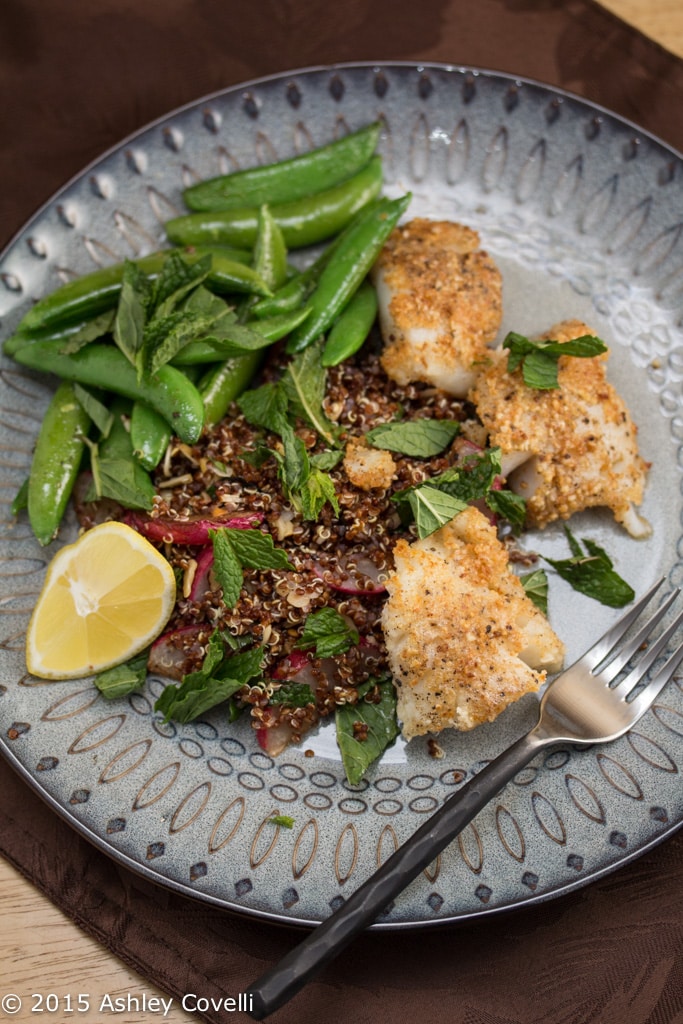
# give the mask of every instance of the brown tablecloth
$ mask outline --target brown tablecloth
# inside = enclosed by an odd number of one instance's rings
[[[583,0],[342,0],[95,0],[2,0],[0,7],[0,243],[4,243],[58,186],[119,139],[172,108],[243,80],[293,68],[344,61],[440,61],[488,68],[535,78],[578,92],[630,119],[683,150],[683,63],[594,4]],[[603,880],[562,899],[468,925],[436,931],[366,934],[314,983],[270,1019],[279,1024],[427,1021],[431,1024],[576,1024],[681,1024],[683,1020],[683,834]],[[237,993],[296,943],[301,933],[213,910],[152,886],[123,870],[71,831],[0,760],[0,851],[73,919],[128,964],[177,998],[190,991],[208,998]],[[246,1020],[244,1014],[206,1014],[207,1021]]]

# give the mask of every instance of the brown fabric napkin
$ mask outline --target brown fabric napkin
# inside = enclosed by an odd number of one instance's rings
[[[306,0],[150,0],[136,4],[129,0],[4,0],[0,6],[0,72],[2,143],[0,166],[0,242],[4,243],[58,186],[122,137],[176,106],[243,80],[293,68],[343,61],[441,61],[515,73],[567,88],[610,108],[683,150],[683,63],[593,3],[580,0],[423,0],[418,5],[381,0]],[[435,1024],[575,1024],[683,1024],[683,835],[679,834],[634,863],[572,895],[520,911],[447,929],[366,934],[314,983],[270,1019],[279,1024],[303,1024],[423,1020]],[[300,932],[217,911],[153,886],[126,871],[74,834],[0,759],[0,851],[82,927],[133,968],[176,997],[192,991],[209,998],[237,994],[298,941]],[[205,1014],[211,1022],[247,1019],[243,1014]]]

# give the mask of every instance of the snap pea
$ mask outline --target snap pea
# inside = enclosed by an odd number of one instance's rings
[[[17,333],[22,334],[47,331],[80,323],[113,308],[118,301],[125,263],[118,263],[82,276],[66,283],[37,302],[26,314],[20,323]],[[227,254],[218,247],[194,247],[181,254],[190,262],[195,262],[208,253],[212,256],[212,267],[206,285],[217,292],[250,292],[263,296],[270,295],[270,290],[251,267],[235,258],[240,249]],[[145,273],[153,277],[158,274],[169,252],[165,250],[133,261]],[[247,253],[247,263],[252,255]]]
[[[273,292],[285,284],[288,276],[287,249],[281,229],[272,214],[269,206],[265,204],[259,208],[257,235],[254,248],[253,267],[256,272]]]
[[[115,345],[94,343],[72,355],[63,355],[49,342],[37,342],[20,348],[15,355],[16,361],[33,369],[52,373],[65,379],[108,390],[148,404],[162,415],[182,441],[195,444],[203,428],[204,410],[202,399],[196,388],[180,370],[169,365],[162,366],[151,378],[138,380],[136,369]]]
[[[248,386],[261,361],[262,351],[256,351],[229,359],[208,371],[198,384],[198,388],[203,399],[207,426],[216,424],[224,417],[230,405]]]
[[[410,202],[412,195],[408,194],[394,200],[382,199],[369,210],[358,215],[355,221],[338,245],[321,273],[318,283],[308,300],[313,312],[290,336],[286,350],[291,353],[301,351],[327,331],[369,272],[386,240]]]
[[[377,294],[371,283],[366,278],[359,287],[330,329],[322,354],[321,363],[325,368],[337,365],[357,352],[365,342],[376,319],[378,308]]]
[[[130,421],[130,439],[134,455],[144,468],[151,471],[157,467],[164,456],[172,435],[170,426],[165,418],[147,404],[138,400],[133,403]]]
[[[216,210],[250,206],[259,206],[264,203],[281,203],[303,198],[315,192],[332,187],[354,174],[367,164],[376,148],[380,126],[374,123],[340,139],[302,155],[267,165],[247,169],[211,178],[189,187],[183,193],[184,200],[189,209],[196,211]]]
[[[270,206],[271,214],[282,231],[285,243],[289,249],[312,245],[331,237],[343,228],[359,210],[379,194],[382,182],[381,158],[374,156],[360,172],[338,185],[309,197]],[[231,210],[188,214],[168,221],[164,227],[171,243],[183,245],[196,245],[221,243],[252,248],[257,239],[259,207],[242,207]]]
[[[54,393],[42,422],[33,455],[29,480],[27,501],[29,521],[34,534],[41,545],[47,545],[54,539],[70,496],[80,467],[90,420],[75,396],[72,383],[63,381]]]
[[[279,315],[258,321],[247,321],[247,326],[270,342],[278,341],[287,335],[296,327],[303,322],[310,313],[309,307],[300,307],[293,312]],[[222,358],[216,348],[210,342],[199,339],[187,344],[171,361],[174,366],[190,367],[195,365],[217,362]]]

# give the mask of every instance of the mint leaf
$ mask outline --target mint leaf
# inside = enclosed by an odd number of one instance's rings
[[[172,719],[182,723],[186,723],[227,700],[256,677],[260,676],[263,659],[262,648],[255,648],[226,657],[223,642],[217,629],[210,637],[202,666],[199,670],[185,675],[180,685],[171,684],[164,689],[155,704],[155,710],[162,712],[166,721]]]
[[[292,359],[282,379],[292,413],[310,424],[328,444],[335,444],[337,429],[326,416],[323,407],[326,383],[326,371],[321,362],[322,341],[313,344]]]
[[[152,285],[147,277],[133,261],[125,260],[121,289],[113,329],[114,342],[133,365],[137,365],[138,355],[143,343],[144,329],[153,293]]]
[[[310,704],[314,704],[316,699],[314,693],[308,684],[298,683],[286,683],[272,693],[270,697],[269,703],[275,705],[284,705],[290,707],[304,707]]]
[[[438,455],[448,447],[460,431],[460,424],[454,421],[431,419],[419,419],[421,420],[395,422],[383,424],[369,431],[365,436],[366,441],[373,447],[415,457],[432,457]]]
[[[507,489],[490,490],[486,496],[486,503],[493,512],[504,519],[511,525],[515,534],[521,532],[526,519],[526,503],[523,497]]]
[[[296,820],[293,817],[286,815],[275,815],[267,821],[272,824],[292,829]]]
[[[164,262],[155,282],[152,296],[153,318],[164,318],[173,313],[189,292],[197,288],[208,276],[211,270],[212,258],[208,254],[193,262],[186,261],[179,253],[170,251]]]
[[[27,477],[23,482],[16,493],[11,504],[11,515],[16,516],[22,511],[26,510],[28,507],[29,478]]]
[[[573,557],[562,560],[555,560],[542,556],[572,588],[610,607],[620,608],[631,602],[635,596],[633,588],[616,573],[611,560],[604,549],[589,539],[583,539],[584,549],[566,526],[565,531],[573,553]]]
[[[126,508],[147,510],[151,508],[156,491],[150,476],[135,459],[116,456],[108,456],[100,457],[96,445],[92,445],[90,458],[93,480],[85,496],[86,503],[103,497],[112,499]]]
[[[525,593],[534,604],[543,614],[547,616],[548,610],[548,581],[546,572],[542,569],[538,569],[520,576],[520,580],[524,589]]]
[[[91,420],[97,427],[103,439],[108,436],[114,419],[113,413],[91,392],[76,382],[73,382],[73,390],[76,398],[79,403]]]
[[[328,471],[334,468],[341,461],[344,456],[344,452],[337,450],[327,450],[314,454],[310,458],[311,466],[322,471]]]
[[[267,569],[278,569],[293,570],[294,566],[290,563],[284,550],[275,547],[272,536],[259,530],[251,529],[241,529],[225,527],[211,533],[219,533],[230,545],[242,567],[260,570]]]
[[[242,565],[234,550],[226,533],[226,528],[208,531],[213,547],[214,559],[213,572],[219,585],[222,590],[224,603],[230,608],[234,607],[238,602],[243,582],[243,576]]]
[[[412,490],[407,493],[407,500],[412,510],[419,537],[424,538],[437,530],[452,519],[467,507],[467,503],[460,500],[426,483]]]
[[[237,403],[245,418],[250,424],[261,427],[274,433],[280,434],[287,415],[288,403],[286,391],[280,382],[265,384],[258,388],[244,392],[238,399]]]
[[[94,679],[95,685],[106,699],[113,700],[126,696],[140,689],[146,681],[149,650],[147,649],[125,663],[106,670],[96,675]]]
[[[301,636],[295,645],[299,649],[305,650],[314,648],[316,656],[321,658],[330,657],[342,653],[359,643],[359,632],[336,610],[328,607],[312,613],[307,616]]]
[[[160,318],[153,319],[144,327],[142,344],[138,353],[137,364],[139,370],[144,374],[153,375],[183,349],[189,343],[203,336],[213,323],[211,317],[198,313],[183,311],[177,311]]]
[[[361,781],[367,769],[395,740],[399,733],[396,717],[396,696],[393,684],[390,679],[376,682],[379,692],[379,703],[374,703],[362,697],[355,706],[347,704],[338,708],[335,715],[337,740],[348,782],[354,786]],[[374,685],[367,694],[372,699],[374,692]]]
[[[597,337],[588,334],[565,342],[551,341],[535,341],[514,332],[509,332],[502,345],[509,350],[507,370],[510,374],[521,366],[524,383],[529,387],[541,390],[555,389],[559,387],[558,376],[558,361],[561,356],[571,356],[589,358],[607,351],[607,346]]]
[[[326,503],[330,503],[336,515],[339,515],[339,505],[333,480],[329,475],[316,468],[311,468],[309,475],[299,489],[299,495],[303,520],[316,521]]]
[[[112,309],[107,311],[88,321],[69,335],[59,349],[60,354],[69,355],[76,353],[92,342],[112,332],[116,316],[116,312]]]

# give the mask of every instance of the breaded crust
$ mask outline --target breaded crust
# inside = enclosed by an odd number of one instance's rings
[[[478,232],[457,223],[416,218],[396,228],[385,245],[374,270],[380,309],[380,322],[385,343],[382,364],[387,374],[401,386],[413,381],[427,382],[463,398],[473,382],[477,362],[484,357],[499,328],[502,314],[502,284],[500,272],[489,255],[480,249]]]
[[[405,738],[454,727],[465,731],[495,718],[506,706],[543,684],[547,672],[560,670],[565,648],[544,617],[526,595],[518,578],[510,570],[507,554],[488,519],[475,508],[468,508],[431,536],[411,544],[401,539],[394,548],[395,568],[387,583],[389,597],[383,610],[382,623],[398,699],[398,715]]]
[[[520,370],[507,373],[507,350],[491,354],[489,365],[483,369],[469,394],[488,433],[490,445],[500,447],[505,461],[522,466],[510,479],[510,485],[526,498],[528,524],[541,527],[590,507],[605,506],[633,535],[642,535],[647,528],[632,506],[641,504],[648,465],[638,453],[637,431],[624,402],[606,378],[607,353],[590,358],[560,357],[558,369],[558,390],[536,390],[525,385]],[[572,320],[557,324],[540,337],[564,342],[595,331],[581,321]]]

